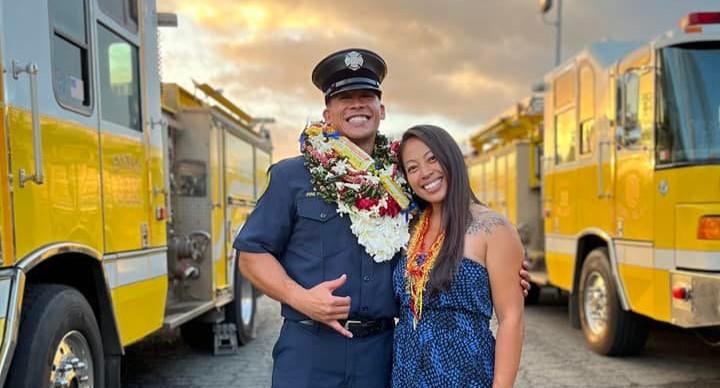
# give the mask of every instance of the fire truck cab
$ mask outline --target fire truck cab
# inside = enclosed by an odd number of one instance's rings
[[[606,356],[638,353],[646,342],[649,318],[682,327],[720,329],[720,87],[720,13],[693,13],[679,27],[646,44],[607,41],[593,44],[547,74],[541,86],[544,113],[539,120],[525,101],[493,120],[470,139],[478,156],[467,161],[472,185],[479,198],[515,222],[526,245],[533,284],[553,286],[568,293],[570,321],[582,330],[591,349]],[[543,224],[539,233],[532,226]]]
[[[545,263],[549,283],[570,293],[570,318],[581,327],[591,348],[602,354],[619,355],[641,351],[647,336],[647,318],[685,327],[706,327],[720,325],[720,91],[717,87],[720,77],[720,13],[695,13],[688,16],[680,27],[646,44],[603,42],[591,46],[548,74],[545,79],[543,186],[542,204],[545,218]]]

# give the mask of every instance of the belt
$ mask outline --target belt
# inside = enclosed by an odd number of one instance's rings
[[[340,320],[339,323],[347,330],[353,334],[353,338],[361,338],[382,333],[383,332],[393,329],[395,326],[395,320],[392,318],[382,318],[384,319],[370,320]],[[312,320],[302,320],[296,322],[303,325],[318,327],[335,332],[335,330],[325,324]]]

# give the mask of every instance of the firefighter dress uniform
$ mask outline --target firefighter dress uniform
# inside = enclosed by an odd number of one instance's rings
[[[323,324],[316,322],[284,303],[280,309],[284,320],[278,340],[273,350],[273,387],[389,387],[391,374],[394,319],[398,312],[392,286],[392,272],[398,258],[379,263],[375,262],[358,242],[350,227],[350,216],[338,216],[336,203],[327,203],[314,192],[309,171],[305,166],[303,156],[281,160],[270,168],[268,186],[233,244],[238,251],[272,254],[278,260],[289,276],[307,290],[322,282],[347,275],[347,282],[332,293],[336,296],[351,296],[351,305],[348,321],[339,321],[355,335],[350,340]],[[362,89],[378,90],[385,73],[385,63],[376,54],[363,50],[353,49],[332,54],[319,63],[313,74],[313,80],[325,93],[326,98],[345,90]],[[355,71],[347,71],[348,54],[352,51],[361,54],[364,60]],[[359,66],[357,59],[349,65]]]

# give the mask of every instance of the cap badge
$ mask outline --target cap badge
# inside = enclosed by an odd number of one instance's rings
[[[351,70],[355,71],[361,68],[364,62],[364,60],[361,54],[355,51],[352,51],[345,55],[345,61],[346,67]]]

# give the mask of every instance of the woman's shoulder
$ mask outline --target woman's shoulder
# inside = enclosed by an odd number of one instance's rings
[[[470,224],[467,229],[467,235],[484,235],[484,237],[488,237],[497,233],[503,234],[514,231],[514,226],[505,216],[481,204],[471,204],[470,211],[472,218]]]
[[[489,257],[505,257],[505,254],[500,254],[497,252],[522,252],[524,249],[518,233],[512,222],[505,216],[493,210],[481,205],[471,207],[472,221],[467,230],[466,241],[469,241],[469,245],[466,244],[466,249],[477,252],[482,252],[483,261],[487,266],[487,261]]]
[[[470,208],[471,220],[466,230],[465,243],[465,256],[484,265],[486,254],[493,246],[511,244],[517,239],[517,234],[513,225],[505,216],[481,204],[472,204]]]

